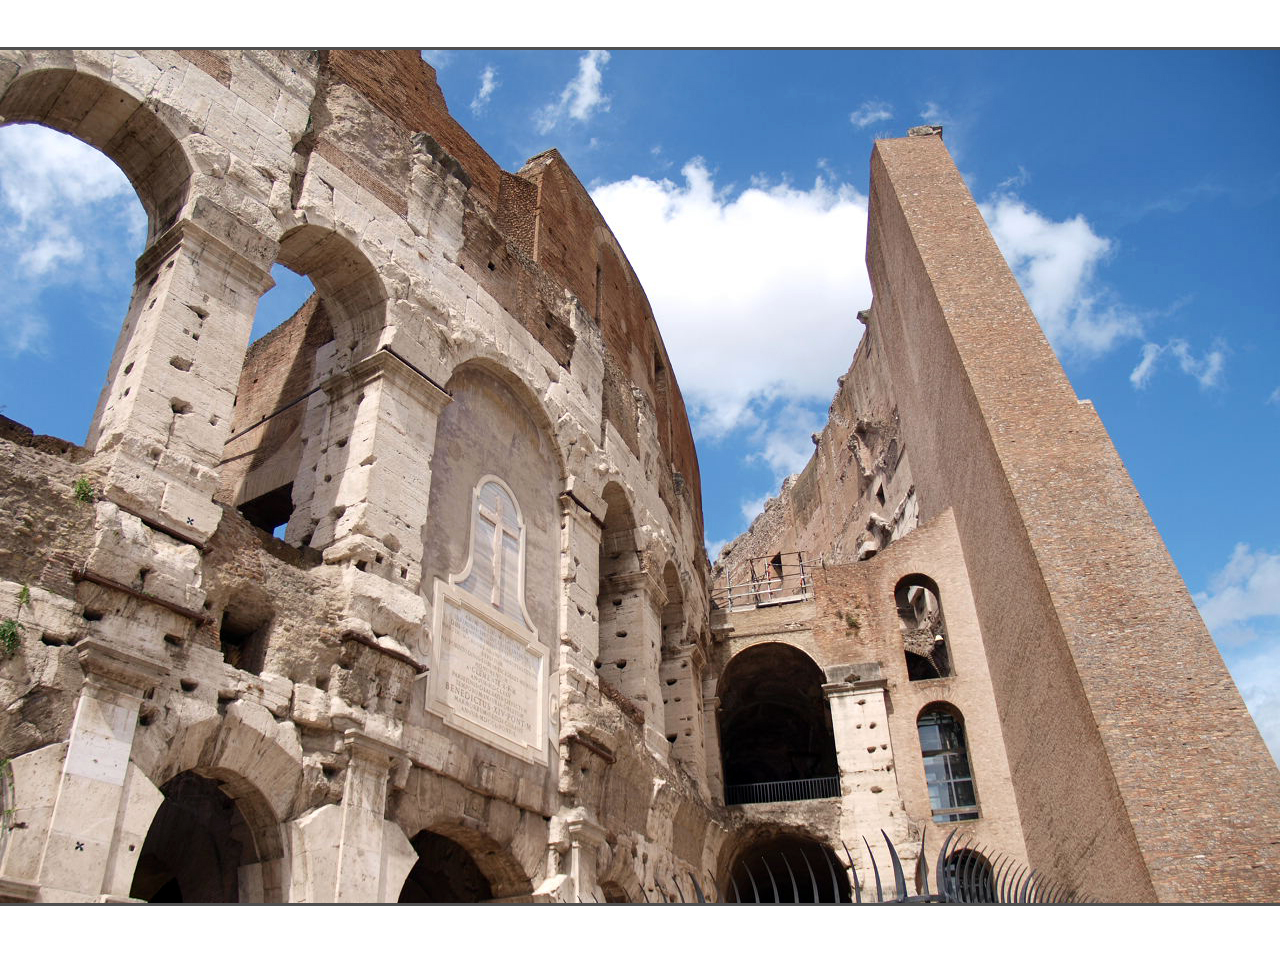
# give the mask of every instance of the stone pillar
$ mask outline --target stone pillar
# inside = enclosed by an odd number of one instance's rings
[[[663,697],[666,736],[676,736],[672,744],[672,755],[698,783],[704,794],[708,794],[701,674],[706,664],[701,650],[695,645],[684,645],[666,653],[660,665],[660,678]]]
[[[723,804],[724,796],[723,769],[719,733],[718,713],[720,705],[720,699],[712,694],[714,682],[706,679],[703,683],[703,711],[706,781],[710,796]]]
[[[348,757],[342,804],[325,805],[292,824],[293,861],[292,898],[295,902],[375,903],[396,901],[408,875],[417,860],[417,854],[399,826],[385,818],[388,779],[394,762],[405,755],[398,749],[352,728],[345,732],[344,743]]]
[[[363,570],[416,593],[421,575],[423,521],[427,515],[431,482],[431,464],[439,415],[450,399],[446,393],[390,351],[381,349],[342,373],[330,374],[333,354],[320,350],[316,373],[323,381],[323,389],[311,397],[303,425],[304,451],[294,493],[295,513],[287,532],[287,541],[324,550],[326,563],[364,563]]]
[[[86,679],[79,698],[35,882],[40,885],[39,899],[44,902],[127,902],[134,870],[150,824],[163,799],[162,793],[129,761],[143,693],[163,676],[166,668],[157,662],[89,639],[76,648]]]
[[[578,669],[593,681],[596,677],[594,665],[599,656],[599,632],[597,594],[599,590],[600,544],[604,525],[601,516],[604,506],[599,498],[580,487],[572,487],[560,495],[562,519],[562,579],[565,589],[560,605],[559,631],[561,644],[560,670],[570,667]]]
[[[602,680],[615,687],[643,713],[646,743],[658,757],[667,757],[671,746],[666,737],[659,667],[661,650],[662,612],[666,599],[665,586],[649,572],[642,570],[616,574],[600,580],[600,648],[599,663]]]
[[[567,818],[566,829],[570,841],[568,873],[573,882],[573,894],[575,902],[598,902],[603,898],[598,888],[599,849],[605,842],[605,829],[595,822],[585,810],[578,808]]]
[[[835,667],[826,674],[833,680],[823,686],[831,712],[842,795],[840,830],[842,840],[849,844],[859,843],[864,835],[870,843],[882,843],[881,830],[890,837],[905,863],[915,859],[909,848],[907,817],[899,791],[889,730],[887,680],[882,677],[879,662]],[[867,878],[860,872],[860,879],[865,883]]]
[[[204,199],[199,199],[191,217],[176,223],[139,257],[135,290],[89,435],[88,446],[97,455],[103,496],[180,536],[202,544],[215,530],[223,510],[211,500],[218,485],[216,470],[231,432],[232,410],[258,299],[273,283],[269,273],[278,245]]]

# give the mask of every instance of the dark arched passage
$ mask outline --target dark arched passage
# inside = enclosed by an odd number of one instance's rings
[[[727,903],[850,903],[852,896],[848,877],[831,849],[815,841],[795,835],[782,835],[754,843],[739,853],[730,869],[727,881],[720,893]]]
[[[820,668],[803,651],[781,643],[765,643],[745,650],[729,663],[720,681],[720,733],[727,803],[803,799],[838,795],[838,769],[829,709],[823,691],[824,676]],[[783,785],[779,782],[804,782],[820,780],[828,783],[813,785]]]
[[[264,800],[244,783],[220,785],[219,781],[188,770],[174,777],[160,788],[165,797],[153,820],[139,855],[129,895],[133,898],[155,903],[281,902],[276,861],[280,859],[278,832]]]
[[[418,860],[408,876],[399,896],[399,903],[468,903],[489,901],[494,897],[491,884],[469,853],[462,845],[444,835],[422,830],[411,842],[418,854]]]

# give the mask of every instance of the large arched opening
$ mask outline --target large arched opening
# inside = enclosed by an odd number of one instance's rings
[[[399,903],[479,903],[494,899],[492,885],[470,854],[461,844],[443,835],[424,830],[410,841],[418,855],[418,859],[408,876],[399,896]]]
[[[119,353],[130,330],[125,316],[145,292],[136,275],[136,260],[146,245],[176,220],[187,198],[192,169],[178,142],[160,118],[138,100],[97,77],[67,69],[43,69],[18,76],[0,94],[0,318],[0,345],[5,356],[0,372],[0,411],[22,426],[92,449],[92,424],[104,400],[104,383],[113,375],[113,355]]]
[[[729,662],[720,681],[720,739],[723,761],[726,804],[813,799],[839,795],[839,778],[830,712],[823,690],[824,677],[821,669],[802,650],[780,643],[763,643],[744,650]]]
[[[307,224],[287,231],[281,239],[273,276],[281,280],[258,304],[271,304],[273,313],[263,325],[282,316],[268,299],[280,290],[295,307],[278,326],[254,340],[246,354],[237,387],[232,429],[220,465],[221,496],[236,506],[251,523],[296,545],[324,546],[331,542],[338,528],[328,521],[344,484],[358,473],[367,454],[358,457],[351,441],[359,400],[346,401],[332,382],[377,347],[386,317],[386,290],[372,263],[353,243],[330,229]],[[297,300],[313,287],[315,293]]]
[[[792,834],[784,834],[757,841],[741,850],[730,867],[720,895],[728,903],[850,903],[852,898],[850,883],[842,865],[829,847],[809,838]]]
[[[152,822],[137,861],[129,896],[152,903],[283,902],[282,869],[283,846],[276,820],[264,798],[251,785],[239,778],[218,779],[188,770],[173,777],[160,788],[165,797]]]

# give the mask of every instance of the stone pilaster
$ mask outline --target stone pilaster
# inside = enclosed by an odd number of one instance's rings
[[[599,589],[600,543],[604,524],[600,515],[604,508],[601,501],[581,488],[569,489],[560,495],[562,519],[562,577],[564,592],[560,605],[561,668],[571,666],[580,670],[594,682],[596,676],[593,665],[599,656],[599,635],[597,593]]]
[[[348,757],[342,803],[324,806],[292,823],[293,860],[293,901],[355,903],[395,902],[418,856],[400,827],[385,818],[388,780],[396,760],[405,757],[399,749],[353,729],[345,731],[344,746]]]
[[[78,702],[39,866],[40,900],[56,902],[86,902],[127,900],[133,874],[149,826],[164,797],[130,760],[139,710],[145,691],[156,683],[166,670],[161,663],[90,639],[79,644],[77,652],[86,677]]]
[[[885,832],[899,849],[904,862],[915,859],[904,851],[909,842],[907,817],[899,791],[889,730],[887,680],[881,677],[879,662],[865,665],[842,666],[827,675],[841,679],[824,684],[823,689],[830,707],[841,785],[841,838],[848,844],[857,844],[864,835],[873,845],[882,842],[881,831]]]
[[[203,544],[216,529],[222,510],[211,499],[218,485],[216,469],[231,431],[232,411],[258,299],[273,284],[269,271],[278,245],[203,198],[197,202],[191,217],[177,223],[155,241],[139,259],[134,293],[89,435],[88,446],[97,455],[101,495],[184,538]]]
[[[691,776],[697,780],[704,794],[708,794],[702,692],[702,672],[705,667],[705,659],[701,650],[695,645],[684,645],[666,653],[660,665],[660,677],[664,706],[665,730],[668,738],[675,735],[671,745],[673,758],[684,766]]]

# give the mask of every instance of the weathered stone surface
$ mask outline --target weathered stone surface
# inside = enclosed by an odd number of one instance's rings
[[[1275,900],[1278,777],[1095,414],[1076,402],[932,126],[876,144],[868,253],[877,299],[809,462],[711,571],[704,552],[700,481],[689,421],[647,298],[586,190],[554,149],[505,173],[449,115],[432,69],[413,51],[170,51],[0,51],[0,122],[40,122],[98,147],[124,169],[148,212],[148,242],[85,448],[0,422],[0,620],[16,638],[0,654],[0,898],[58,902],[193,899],[306,902],[680,900],[693,883],[723,899],[752,851],[794,843],[830,851],[888,832],[908,866],[954,828],[1074,889],[1108,900]],[[959,719],[976,796],[957,813],[933,803],[917,721],[931,711]],[[290,321],[249,347],[250,326],[275,262],[310,277],[317,293]],[[1156,642],[1192,681],[1136,664]],[[798,685],[770,683],[760,660],[780,651]],[[808,800],[781,800],[777,785],[814,782]]]

